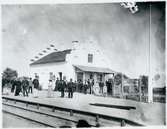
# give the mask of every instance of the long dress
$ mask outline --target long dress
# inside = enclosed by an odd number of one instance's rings
[[[36,99],[38,96],[39,85],[39,81],[36,79],[34,79],[33,82],[34,88],[33,89],[34,93],[33,91],[33,95]]]
[[[53,98],[53,88],[52,90],[53,86],[53,82],[49,82],[48,85],[48,93],[47,97],[51,98],[52,96]]]
[[[95,85],[93,87],[93,91],[94,95],[98,95],[99,96],[100,95],[99,90],[100,92],[100,88],[98,84],[99,83],[95,83]]]

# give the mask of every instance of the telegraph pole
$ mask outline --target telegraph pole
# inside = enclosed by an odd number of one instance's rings
[[[152,81],[152,77],[151,62],[151,10],[152,12],[151,7],[151,3],[150,1],[149,8],[149,69],[148,84],[148,101],[149,103],[153,102],[153,90],[152,85],[153,87]]]

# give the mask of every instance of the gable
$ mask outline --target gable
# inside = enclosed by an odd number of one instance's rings
[[[34,62],[29,65],[43,64],[51,63],[58,62],[65,62],[66,60],[66,55],[71,53],[71,49],[67,49],[67,50],[55,52],[49,54]]]

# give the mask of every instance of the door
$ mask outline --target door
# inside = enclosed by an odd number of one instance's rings
[[[81,80],[83,83],[83,73],[79,72],[77,74],[77,81]]]

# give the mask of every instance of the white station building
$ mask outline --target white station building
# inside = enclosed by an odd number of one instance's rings
[[[30,70],[32,79],[33,77],[34,79],[35,75],[39,76],[39,80],[41,85],[43,89],[47,89],[48,80],[51,78],[54,80],[58,77],[59,79],[61,78],[65,78],[68,82],[72,77],[73,81],[83,80],[82,81],[89,79],[94,79],[95,84],[99,82],[100,80],[104,81],[109,78],[111,78],[114,76],[115,72],[109,68],[111,67],[109,59],[107,57],[102,51],[97,43],[92,41],[89,41],[85,43],[81,43],[77,41],[73,41],[72,44],[72,48],[70,49],[63,50],[59,51],[55,51],[50,53],[49,54],[44,56],[30,64]]]

